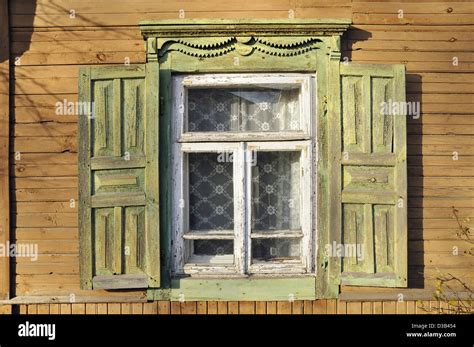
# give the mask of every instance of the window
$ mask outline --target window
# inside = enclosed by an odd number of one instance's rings
[[[216,74],[206,75],[177,76],[173,80],[173,206],[173,271],[175,275],[239,276],[253,274],[299,274],[313,272],[312,180],[311,165],[314,132],[311,126],[312,76],[299,74]]]

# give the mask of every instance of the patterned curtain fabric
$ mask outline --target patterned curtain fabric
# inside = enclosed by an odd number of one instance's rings
[[[219,161],[219,153],[191,153],[188,155],[189,175],[189,198],[190,202],[189,221],[189,226],[191,231],[214,230],[232,230],[234,226],[233,181],[233,163]]]
[[[299,206],[300,198],[300,160],[299,162],[300,153],[295,151],[273,152],[262,152],[257,152],[256,161],[256,165],[252,167],[252,231],[293,230],[300,230]]]
[[[300,129],[300,103],[299,99],[300,89],[295,87],[278,89],[270,88],[247,88],[243,89],[225,88],[188,89],[188,131],[211,132],[223,132],[229,131],[238,132],[292,131]]]

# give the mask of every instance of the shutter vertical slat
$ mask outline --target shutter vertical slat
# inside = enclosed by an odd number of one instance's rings
[[[122,154],[122,144],[121,146],[122,138],[122,127],[123,125],[122,121],[123,119],[121,109],[122,111],[122,104],[123,100],[121,90],[121,79],[114,79],[113,82],[113,155],[119,158]]]
[[[159,174],[159,167],[158,163],[159,157],[159,88],[159,71],[158,64],[152,62],[146,64],[146,69],[147,73],[145,86],[147,95],[145,112],[147,115],[145,125],[145,134],[146,138],[145,145],[145,153],[147,164],[147,169],[145,175],[145,184],[147,191],[147,202],[145,208],[145,227],[148,232],[145,234],[144,251],[147,255],[144,259],[144,269],[150,276],[150,285],[158,288],[160,280],[160,268],[159,264],[160,256],[159,210],[159,182],[158,178]]]
[[[86,108],[87,112],[79,115],[78,122],[78,140],[79,144],[78,149],[78,180],[82,183],[78,185],[79,195],[79,215],[78,224],[80,232],[80,245],[79,249],[80,263],[80,283],[82,289],[92,289],[92,282],[94,263],[95,259],[92,256],[93,249],[92,232],[92,215],[90,189],[91,183],[90,159],[91,153],[91,131],[89,118],[92,114],[93,110],[91,106],[92,96],[90,73],[90,68],[82,68],[79,74],[79,95],[80,101],[85,102],[87,106]]]
[[[113,247],[111,250],[113,262],[113,274],[122,274],[122,257],[123,253],[122,242],[122,207],[116,206],[114,209],[114,221],[113,225],[114,225],[113,233],[109,235],[113,237]]]
[[[407,162],[406,117],[400,116],[394,119],[394,128],[399,130],[393,134],[394,142],[394,146],[396,157],[395,186],[398,187],[398,196],[397,205],[394,209],[395,220],[394,227],[394,241],[395,263],[396,271],[399,272],[399,286],[407,286],[407,240],[408,236],[407,223]],[[406,86],[405,65],[396,65],[394,68],[394,77],[398,87],[394,92],[396,99],[406,101]]]

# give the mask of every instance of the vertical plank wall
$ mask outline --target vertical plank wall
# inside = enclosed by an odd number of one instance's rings
[[[354,25],[345,37],[343,55],[354,61],[368,63],[404,63],[407,67],[407,100],[422,102],[422,113],[420,119],[409,119],[408,129],[409,201],[409,283],[411,288],[432,288],[438,271],[449,272],[473,284],[473,258],[464,253],[470,247],[455,236],[458,225],[452,214],[452,205],[458,209],[462,224],[473,224],[468,219],[474,217],[474,85],[473,2],[379,2],[295,0],[148,1],[102,0],[25,0],[10,2],[10,60],[14,68],[11,163],[12,237],[19,243],[38,243],[41,255],[36,263],[24,258],[16,258],[12,278],[15,296],[55,295],[92,295],[79,289],[78,229],[77,204],[71,204],[71,199],[77,200],[77,115],[57,115],[54,104],[59,100],[77,101],[77,75],[79,66],[91,64],[122,64],[128,58],[132,64],[145,62],[144,46],[137,25],[140,20],[178,18],[180,8],[184,10],[186,18],[287,18],[291,13],[296,18],[352,18]],[[324,300],[313,302],[238,302],[115,304],[77,304],[23,305],[18,308],[21,313],[247,313],[406,313],[417,313],[416,302],[351,302]],[[343,293],[370,291],[375,289],[351,288],[342,288]],[[459,255],[453,255],[453,247],[458,247]],[[398,18],[399,10],[403,10],[403,18]]]

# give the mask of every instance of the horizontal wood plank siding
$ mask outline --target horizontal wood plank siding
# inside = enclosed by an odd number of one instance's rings
[[[224,313],[231,314],[245,314],[249,315],[262,314],[383,314],[424,314],[438,312],[439,307],[447,312],[448,307],[437,301],[414,301],[396,302],[392,301],[380,302],[368,302],[325,300],[318,300],[305,302],[301,301],[289,302],[267,302],[265,306],[259,301],[234,302],[236,301],[222,302],[218,306],[213,302],[197,302],[193,301],[182,303],[176,302],[158,301],[146,303],[100,303],[78,304],[24,304],[15,306],[7,305],[0,305],[0,314],[9,314],[13,313],[24,314],[125,314],[150,314],[179,315],[184,314],[199,315]]]
[[[77,79],[79,66],[86,65],[137,63],[145,63],[145,48],[137,26],[138,21],[149,19],[177,19],[181,9],[187,18],[352,18],[353,26],[344,37],[342,55],[352,61],[367,63],[401,63],[407,66],[407,101],[421,102],[420,118],[408,118],[408,239],[409,288],[434,288],[438,270],[458,275],[474,288],[473,257],[466,254],[470,246],[455,236],[459,226],[453,215],[453,207],[457,208],[460,223],[472,227],[474,218],[474,12],[471,2],[432,1],[428,3],[416,1],[391,2],[377,1],[259,0],[194,2],[190,1],[148,1],[102,0],[95,3],[77,0],[10,1],[11,63],[13,67],[12,122],[10,129],[11,145],[10,152],[11,224],[15,242],[39,244],[39,257],[35,263],[23,258],[15,259],[13,279],[16,296],[49,295],[91,296],[90,292],[79,290],[79,273],[77,214],[77,115],[57,113],[56,102],[77,102]],[[140,314],[199,313],[400,313],[421,312],[414,300],[398,305],[361,301],[354,304],[343,301],[324,301],[245,303],[200,302],[188,305],[153,303],[142,303],[125,307],[118,304],[88,304],[79,307],[63,304],[49,308],[51,313],[136,313]],[[342,293],[365,292],[398,293],[396,289],[342,287]],[[21,305],[18,312],[39,313],[41,309],[33,305]],[[94,295],[110,297],[113,293],[95,290]],[[116,295],[143,296],[144,292],[129,292]],[[67,13],[72,9],[77,14],[72,19]],[[453,256],[453,246],[458,248],[458,254]]]

